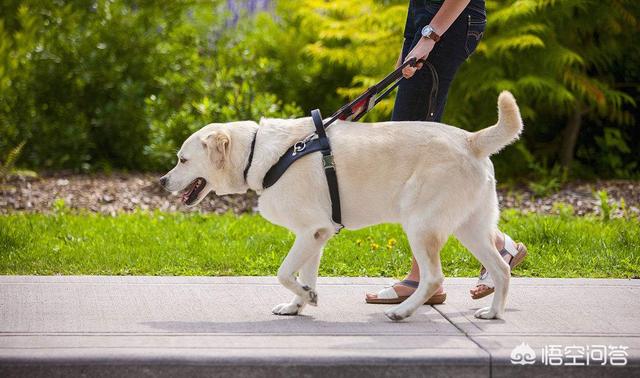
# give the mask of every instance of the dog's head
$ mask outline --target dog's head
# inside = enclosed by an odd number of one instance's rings
[[[188,206],[196,206],[209,192],[213,191],[220,195],[246,191],[247,187],[243,177],[243,164],[247,158],[244,143],[237,147],[234,139],[245,140],[251,136],[257,126],[254,122],[235,122],[224,124],[211,124],[204,127],[190,136],[182,145],[177,155],[178,161],[175,167],[160,179],[160,184],[169,191],[181,193],[182,202]]]

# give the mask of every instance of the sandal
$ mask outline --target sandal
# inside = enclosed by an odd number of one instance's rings
[[[373,304],[397,304],[401,303],[409,297],[409,295],[403,296],[399,296],[393,287],[395,284],[394,285],[384,288],[376,294],[376,298],[372,298],[366,297],[365,299],[366,303]],[[423,304],[427,305],[443,304],[446,298],[446,293],[436,293]],[[416,289],[420,283],[416,281],[406,279],[397,283],[407,287]]]
[[[506,234],[504,234],[505,242],[505,246],[499,253],[503,258],[509,255],[510,259],[508,262],[511,271],[525,260],[527,253],[527,247],[522,243],[516,243]],[[481,269],[479,278],[475,288],[481,286],[485,286],[486,290],[474,291],[470,291],[472,299],[476,300],[488,296],[494,292],[494,284],[488,272],[483,266]],[[514,254],[508,251],[517,252]]]

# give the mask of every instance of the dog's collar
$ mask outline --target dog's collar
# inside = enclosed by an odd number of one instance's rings
[[[255,146],[257,134],[257,129],[253,136],[253,139],[251,145],[248,161],[244,170],[243,173],[244,179],[246,183],[247,180],[248,172],[250,168],[252,163]]]

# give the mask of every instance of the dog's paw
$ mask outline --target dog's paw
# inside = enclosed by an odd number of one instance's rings
[[[307,293],[307,297],[306,299],[307,303],[313,306],[317,306],[318,300],[318,294],[312,289],[308,286],[306,285],[302,287],[306,292]]]
[[[283,303],[276,306],[272,309],[272,313],[276,315],[298,315],[298,314],[300,310],[301,306],[296,303]]]
[[[493,308],[489,307],[478,309],[474,314],[475,317],[481,319],[495,319],[500,317],[498,313]]]
[[[385,311],[384,313],[386,317],[393,321],[400,321],[406,318],[411,315],[411,314],[401,310],[399,306],[395,306]]]

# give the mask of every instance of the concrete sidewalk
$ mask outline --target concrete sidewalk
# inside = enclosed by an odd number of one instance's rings
[[[280,317],[270,314],[272,306],[291,299],[291,295],[271,277],[60,277],[0,276],[0,376],[233,376],[480,376],[640,376],[640,280],[542,279],[513,279],[505,319],[490,321],[473,319],[473,310],[489,304],[490,298],[472,301],[467,293],[475,279],[446,279],[445,286],[448,296],[446,305],[424,306],[412,317],[400,323],[391,323],[382,313],[386,306],[364,304],[364,292],[378,290],[392,280],[369,278],[321,278],[318,289],[319,307],[307,307],[302,317]],[[514,365],[511,361],[512,349],[522,343],[528,344],[537,356],[531,365]],[[551,357],[550,361],[564,366],[552,366],[542,362],[543,349]],[[591,357],[590,366],[566,366],[572,363],[586,363],[586,355]],[[626,366],[612,366],[622,359],[628,360]]]

